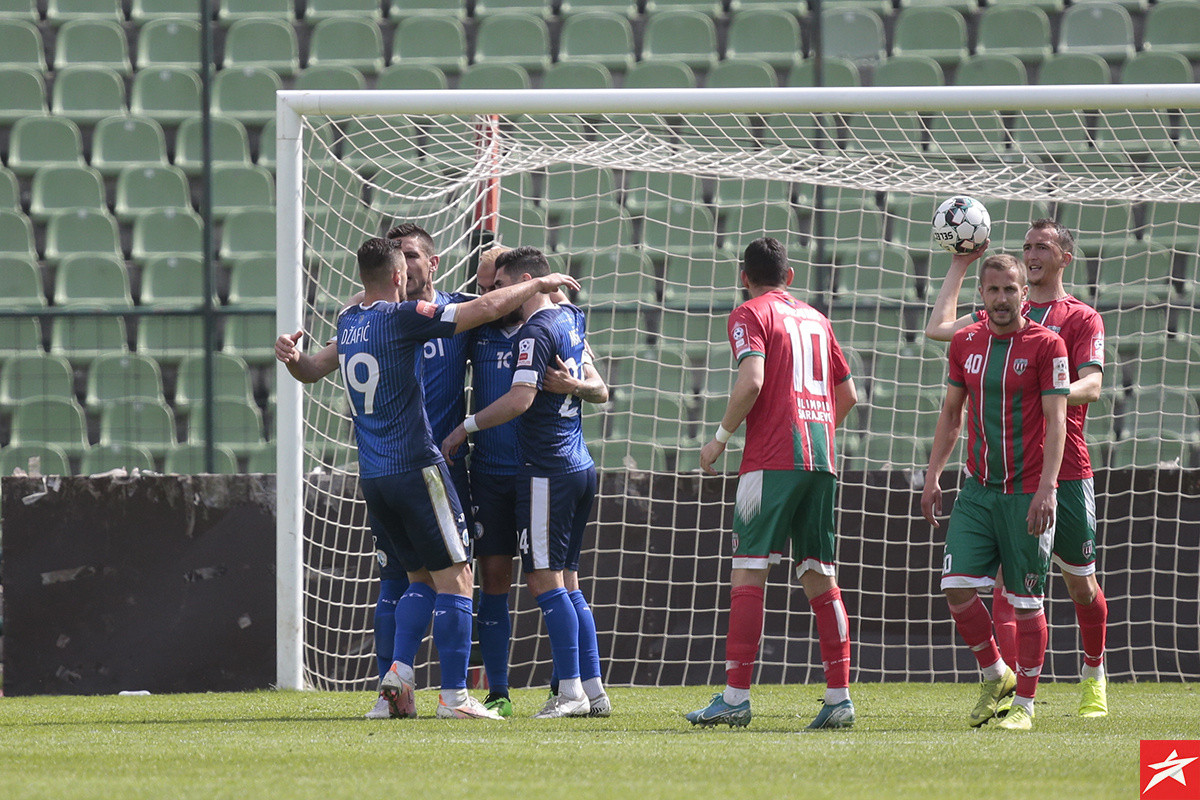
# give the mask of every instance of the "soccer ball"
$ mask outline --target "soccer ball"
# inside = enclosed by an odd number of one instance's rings
[[[984,206],[979,201],[967,196],[954,196],[942,202],[934,213],[932,235],[933,241],[946,250],[952,253],[966,254],[978,250],[989,237],[991,224],[990,215]]]

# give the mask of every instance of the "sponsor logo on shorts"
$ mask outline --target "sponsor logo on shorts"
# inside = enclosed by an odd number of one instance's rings
[[[376,550],[376,558],[381,568],[386,568],[388,564],[388,558],[386,553],[381,550]]]

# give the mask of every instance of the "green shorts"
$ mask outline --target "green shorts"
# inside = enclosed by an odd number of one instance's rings
[[[1053,549],[1053,559],[1065,573],[1083,576],[1094,574],[1096,570],[1096,509],[1093,478],[1070,481],[1060,481],[1057,496],[1058,501]]]
[[[790,539],[797,577],[810,569],[824,575],[834,576],[836,476],[830,473],[814,471],[759,470],[741,475],[737,490],[733,526],[734,568],[764,569],[781,561],[785,545]]]
[[[941,588],[990,588],[999,567],[1003,568],[1007,597],[1015,608],[1034,610],[1042,607],[1054,531],[1054,527],[1037,537],[1028,534],[1027,514],[1033,494],[1005,494],[967,479],[955,503],[947,528]]]

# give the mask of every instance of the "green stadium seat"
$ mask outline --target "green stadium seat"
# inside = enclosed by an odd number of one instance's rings
[[[6,343],[6,354],[42,351],[42,332],[38,320],[31,317],[0,317],[0,340]]]
[[[130,284],[123,260],[117,255],[82,251],[64,257],[57,268],[53,298],[56,306],[71,307],[101,307],[111,310],[120,310],[134,305],[130,294]]]
[[[100,355],[93,361],[88,369],[85,394],[85,404],[90,409],[100,409],[122,399],[136,399],[160,401],[164,398],[161,372],[157,361],[144,355],[122,352]]]
[[[59,70],[55,79],[51,97],[51,111],[54,115],[64,117],[83,124],[93,123],[110,116],[128,113],[124,79],[114,71],[106,67],[92,67],[75,65]]]
[[[204,270],[202,258],[198,255],[159,255],[146,258],[141,280],[140,304],[157,308],[198,308],[204,303]]]
[[[170,19],[193,20],[197,19],[197,4],[192,0],[131,0],[129,18],[135,25],[140,26],[159,19]]]
[[[634,64],[634,40],[632,28],[629,21],[625,16],[614,13],[598,12],[587,12],[570,16],[563,22],[558,55],[559,62],[583,61],[600,65],[607,69],[624,72]]]
[[[9,142],[8,168],[19,177],[28,177],[41,167],[62,164],[84,165],[82,139],[79,127],[69,120],[55,117],[27,117],[18,120],[12,125]]]
[[[716,63],[719,54],[716,30],[713,19],[699,12],[685,9],[660,12],[649,17],[645,26],[641,57],[646,60],[663,58],[680,61],[695,69],[708,69]]]
[[[172,208],[163,208],[142,213],[133,221],[130,256],[135,263],[146,264],[150,259],[167,256],[202,256],[204,228],[201,217],[190,209]]]
[[[848,471],[867,471],[884,470],[888,471],[909,470],[923,470],[928,463],[928,444],[926,440],[894,436],[869,436],[864,439],[862,451],[855,457],[846,457],[843,468]]]
[[[162,18],[146,22],[138,31],[135,64],[138,70],[164,66],[179,66],[198,70],[201,62],[200,43],[200,24],[194,19]]]
[[[707,71],[706,86],[710,88],[772,88],[778,85],[774,69],[767,62],[752,58],[730,58],[719,62]]]
[[[1128,84],[1141,83],[1189,83],[1193,82],[1191,65],[1186,57],[1177,52],[1149,51],[1135,54],[1122,65],[1120,75],[1120,82]]]
[[[139,69],[134,77],[130,93],[130,111],[132,115],[151,118],[163,125],[176,125],[199,114],[202,104],[200,79],[195,70],[185,67],[167,65]]]
[[[49,113],[46,96],[46,88],[42,72],[29,67],[2,65],[0,69],[0,95],[6,99],[0,110],[0,124],[10,125],[18,120],[26,117],[41,116]]]
[[[1101,57],[1091,53],[1074,52],[1051,55],[1041,63],[1038,69],[1038,83],[1046,85],[1097,85],[1111,82],[1111,71],[1107,62]]]
[[[1200,3],[1195,0],[1160,0],[1147,11],[1144,18],[1143,50],[1147,52],[1169,52],[1176,53],[1190,60],[1200,59]]]
[[[1141,388],[1135,387],[1131,403],[1123,419],[1122,438],[1143,438],[1195,442],[1200,441],[1200,411],[1190,388],[1185,387]]]
[[[464,89],[528,89],[532,86],[529,74],[524,67],[514,63],[479,63],[467,68],[460,77],[459,88]]]
[[[33,227],[28,217],[18,210],[8,209],[0,209],[0,255],[18,257],[36,261],[37,257]]]
[[[124,20],[124,13],[120,0],[47,0],[46,9],[46,21],[55,27],[75,21],[82,20],[90,21],[99,20],[118,23]]]
[[[83,455],[81,465],[81,473],[87,475],[97,475],[117,469],[151,471],[156,469],[154,457],[147,449],[139,445],[124,443],[93,445]]]
[[[565,210],[574,206],[594,206],[597,201],[614,197],[616,181],[612,170],[606,167],[579,167],[569,164],[555,164],[548,167],[544,180],[544,189],[545,203],[552,212]]]
[[[1103,245],[1123,241],[1134,236],[1137,229],[1134,219],[1133,210],[1129,203],[1118,201],[1104,201],[1085,205],[1074,203],[1061,203],[1056,212],[1060,222],[1073,232],[1077,248],[1089,254],[1095,254]]]
[[[113,116],[97,122],[93,135],[91,165],[106,177],[114,177],[124,168],[136,166],[157,166],[169,164],[165,134],[160,124],[152,119],[143,117],[125,117]]]
[[[247,468],[248,473],[256,473],[271,474],[277,471],[276,461],[277,447],[273,444],[268,444],[251,450],[248,457]]]
[[[242,315],[230,316],[226,319],[223,352],[240,357],[250,364],[256,366],[270,365],[274,363],[274,343],[278,333],[276,329],[274,314],[269,315]]]
[[[784,243],[789,250],[793,250],[801,245],[800,228],[790,202],[785,199],[776,201],[747,201],[733,205],[719,205],[717,211],[718,228],[722,235],[724,251],[739,258],[749,241],[760,236],[770,236]]]
[[[29,255],[17,256],[9,254],[0,254],[0,284],[6,288],[0,295],[0,308],[5,310],[38,309],[46,305],[46,299],[43,293],[41,276],[35,259]]]
[[[1097,115],[1094,138],[1096,149],[1102,153],[1111,153],[1115,155],[1139,155],[1149,153],[1170,153],[1176,148],[1171,135],[1172,123],[1171,113],[1166,110],[1145,111],[1111,111]]]
[[[977,55],[998,54],[1015,56],[1027,64],[1036,64],[1051,56],[1053,48],[1050,21],[1046,13],[1035,5],[991,5],[978,16],[978,27],[975,51]]]
[[[292,0],[222,0],[218,14],[218,19],[223,26],[228,27],[239,21],[248,19],[253,20],[266,18],[290,23],[295,20],[295,5]]]
[[[634,248],[624,247],[572,255],[570,260],[572,273],[578,277],[583,287],[580,300],[589,306],[604,305],[629,305],[638,303],[653,304],[655,300],[657,280],[652,263],[647,256]]]
[[[1145,210],[1146,229],[1144,234],[1147,239],[1182,252],[1195,252],[1200,246],[1200,202],[1193,202],[1155,201],[1147,204]]]
[[[1165,306],[1137,306],[1126,308],[1111,307],[1098,303],[1098,309],[1105,325],[1106,341],[1113,345],[1122,359],[1126,358],[1128,354],[1139,352],[1149,345],[1157,346],[1166,343],[1169,338],[1167,314]]]
[[[632,20],[637,18],[639,12],[637,0],[560,0],[558,14],[564,20],[575,14],[590,12],[601,12],[620,13]],[[393,0],[394,4],[399,0]]]
[[[106,210],[106,202],[103,178],[93,169],[76,165],[57,165],[43,167],[34,174],[30,190],[30,218],[37,222],[45,222],[52,216],[62,211],[78,208]]]
[[[95,67],[107,67],[126,77],[132,74],[128,43],[122,26],[115,21],[78,19],[65,23],[58,32],[55,42],[54,70],[60,71],[68,67],[83,65]]]
[[[241,66],[222,70],[216,76],[213,89],[214,112],[224,117],[230,118],[251,126],[261,126],[275,115],[275,93],[284,87],[280,78],[272,69],[258,66]]]
[[[69,475],[74,474],[70,467],[68,457],[61,447],[40,444],[18,445],[10,445],[0,449],[0,476],[10,476],[18,469],[27,474],[35,472],[44,475]],[[37,465],[36,471],[33,466],[35,458]]]
[[[1195,467],[1197,463],[1195,451],[1195,447],[1192,443],[1176,440],[1151,439],[1127,439],[1111,443],[1106,465],[1112,470],[1133,469],[1154,469],[1161,468],[1174,469]]]
[[[1058,52],[1087,52],[1096,54],[1112,64],[1119,64],[1134,54],[1134,38],[1133,23],[1129,13],[1125,8],[1110,2],[1085,2],[1073,4],[1064,11],[1060,20]]]
[[[549,204],[549,224],[555,252],[568,253],[601,250],[614,246],[627,246],[632,244],[632,221],[619,204],[611,200],[601,200],[586,204],[573,205],[560,210],[556,209],[553,203]]]
[[[224,223],[218,257],[225,261],[232,262],[252,256],[273,255],[275,251],[275,214],[273,209],[268,208],[244,209],[229,215]]]
[[[741,301],[740,290],[736,287],[737,277],[737,259],[730,254],[723,262],[720,254],[715,258],[711,256],[685,255],[673,252],[667,254],[663,263],[663,305],[664,309],[724,313],[731,309]]]
[[[40,22],[40,14],[37,0],[0,0],[0,19],[26,21],[35,25]]]
[[[28,399],[16,405],[12,417],[12,427],[9,446],[35,445],[39,446],[50,445],[58,447],[69,456],[80,456],[88,447],[87,430],[83,411],[72,397],[45,397]]]
[[[228,301],[230,305],[246,305],[268,307],[274,307],[277,295],[276,288],[276,278],[274,257],[264,256],[243,259],[233,265],[230,274]]]
[[[205,337],[203,319],[198,316],[152,315],[140,317],[137,322],[136,351],[140,354],[151,357],[163,364],[176,364],[185,357],[203,351],[205,344]]]
[[[662,263],[668,254],[686,256],[711,258],[717,247],[715,219],[707,206],[691,204],[680,198],[674,198],[666,208],[648,208],[641,232],[641,242],[651,259],[657,264]]]
[[[213,117],[211,121],[212,129],[212,162],[214,167],[221,165],[251,165],[249,139],[245,126],[237,120],[223,117]],[[199,174],[203,169],[202,144],[202,126],[199,117],[183,121],[177,133],[174,164],[190,176]]]
[[[303,69],[297,77],[294,83],[294,88],[300,90],[361,90],[366,88],[366,81],[362,72],[352,66],[331,65],[323,64],[321,65],[311,65]]]
[[[1172,387],[1177,388],[1190,386],[1189,373],[1200,360],[1200,342],[1190,338],[1177,338],[1148,343],[1134,350],[1127,351],[1128,360],[1125,365],[1129,371],[1132,385],[1142,390],[1151,390]],[[1117,364],[1106,364],[1106,372],[1115,368]]]
[[[627,71],[624,82],[624,88],[696,88],[697,84],[695,75],[691,67],[681,61],[670,59],[656,59],[637,62]]]
[[[448,88],[448,81],[442,70],[434,66],[403,63],[405,64],[394,64],[381,72],[376,81],[376,89],[410,89],[443,90]]]
[[[718,208],[718,212],[723,208],[752,204],[776,202],[791,202],[794,195],[792,184],[782,181],[750,178],[746,179],[716,180],[712,203]]]
[[[252,17],[237,20],[230,25],[226,33],[222,67],[227,69],[233,67],[262,67],[272,70],[282,77],[293,77],[300,69],[298,37],[289,22],[272,18]]]
[[[836,87],[855,87],[861,85],[861,77],[854,61],[841,57],[827,57],[822,66],[822,85]],[[811,58],[793,66],[788,73],[784,84],[789,87],[816,87],[816,61]]]
[[[398,25],[394,36],[391,63],[436,67],[448,75],[459,75],[467,66],[467,41],[462,22],[452,17],[419,15],[404,18]]]
[[[561,61],[551,65],[543,74],[542,89],[611,89],[614,85],[613,77],[609,69],[602,65],[590,60],[588,61]]]
[[[1004,154],[1007,146],[1007,136],[1003,119],[999,112],[973,115],[971,126],[962,125],[954,116],[939,113],[932,115],[930,126],[930,148],[936,152],[949,156],[970,155],[998,158]],[[955,85],[1021,85],[1027,82],[1024,64],[1017,57],[1001,55],[980,55],[967,58],[958,67],[955,74]]]
[[[39,30],[32,22],[20,19],[0,19],[0,62],[7,66],[23,66],[43,72],[47,69],[43,39]]]
[[[147,212],[169,208],[185,210],[191,210],[191,197],[187,178],[179,168],[169,165],[127,167],[121,170],[117,177],[114,196],[114,214],[121,223],[128,223]]]
[[[1167,248],[1149,241],[1132,239],[1128,240],[1118,239],[1102,245],[1096,279],[1096,302],[1105,306],[1124,306],[1165,303],[1174,293],[1172,286],[1173,252]]]
[[[930,57],[919,54],[895,55],[883,61],[875,68],[872,83],[876,86],[939,86],[945,84],[944,73],[939,63]]]
[[[232,400],[252,405],[254,399],[249,368],[245,361],[234,355],[218,352],[213,354],[213,399]],[[205,400],[205,356],[201,353],[184,358],[179,364],[174,403],[175,412],[182,417],[190,415],[193,409]]]
[[[825,208],[816,213],[823,218],[821,228],[827,251],[835,263],[850,263],[859,259],[864,251],[881,246],[884,241],[884,234],[886,222],[885,213],[877,208]]]
[[[813,146],[815,141],[823,140],[827,149],[836,138],[837,124],[833,117],[804,113],[781,113],[768,115],[765,119],[763,142],[768,147],[777,145],[807,149]]]
[[[306,0],[303,20],[307,23],[315,25],[325,20],[350,17],[376,24],[382,19],[380,3],[376,0]]]
[[[886,56],[886,42],[883,23],[878,14],[869,9],[846,5],[835,7],[827,7],[822,10],[822,29],[824,37],[824,53],[826,57],[843,58],[853,62],[871,62],[880,61]]]
[[[669,205],[680,202],[700,205],[704,204],[704,188],[701,180],[692,175],[661,172],[635,172],[627,175],[623,205],[632,215],[637,216],[665,210]]]
[[[178,444],[167,451],[165,460],[164,473],[190,475],[207,473],[205,444]],[[213,445],[213,454],[215,474],[235,474],[239,472],[237,457],[229,448],[222,445]]]
[[[11,354],[7,356],[0,371],[0,412],[8,413],[19,403],[32,398],[51,396],[70,398],[74,396],[72,368],[67,360],[59,356],[37,352]]]
[[[215,443],[225,445],[237,455],[246,455],[264,444],[262,419],[258,408],[252,404],[231,400],[214,400],[213,410],[214,424],[213,439]],[[187,442],[193,444],[199,444],[205,442],[204,410],[202,404],[198,404],[189,415]]]
[[[213,169],[212,209],[215,220],[223,220],[231,214],[247,209],[270,207],[274,206],[275,192],[273,175],[265,168],[254,165],[224,165]]]
[[[125,444],[143,447],[153,456],[162,457],[176,442],[174,414],[165,402],[142,399],[124,399],[115,401],[102,409],[100,417],[99,445],[106,446]]]
[[[944,66],[954,66],[968,56],[968,40],[966,23],[959,11],[940,5],[905,7],[898,13],[895,22],[892,51],[892,55],[919,54],[928,56]]]
[[[524,13],[506,11],[485,17],[478,25],[473,63],[477,65],[488,64],[513,64],[534,73],[539,73],[550,65],[550,43],[549,32],[545,22],[539,17]]]
[[[740,12],[732,16],[728,27],[725,54],[725,58],[740,58],[745,57],[759,59],[778,69],[788,69],[804,60],[799,23],[794,15],[783,10],[760,8]]]
[[[998,85],[1025,85],[1027,81],[1027,72],[1023,62],[1014,56],[995,54],[971,56],[963,60],[956,70],[954,84],[959,85],[987,86]]]
[[[311,33],[308,61],[309,66],[338,66],[355,68],[369,75],[376,75],[385,67],[385,52],[380,26],[364,16],[359,18],[342,16],[329,17],[316,24]],[[378,3],[372,3],[378,10]]]
[[[548,225],[546,211],[527,201],[501,205],[497,236],[500,241],[518,242],[544,250],[548,250]]]
[[[1020,151],[1032,156],[1046,155],[1052,158],[1072,154],[1087,154],[1092,147],[1089,119],[1091,115],[1087,111],[1071,110],[1067,111],[1025,111],[1016,115],[1013,124],[1013,141]]]
[[[638,348],[646,345],[646,334],[641,312],[636,308],[612,306],[593,306],[588,308],[588,340],[597,354],[603,355],[621,352],[628,352],[633,348]]]
[[[907,248],[889,244],[861,248],[857,262],[847,264],[838,261],[835,251],[835,290],[837,294],[856,299],[864,299],[880,301],[917,302],[916,270],[912,257]]]
[[[0,209],[21,210],[21,189],[15,174],[6,168],[0,166]]]
[[[93,209],[79,208],[58,213],[49,219],[46,225],[46,236],[43,258],[49,265],[56,265],[70,254],[110,255],[119,260],[123,257],[117,221],[104,209]]]

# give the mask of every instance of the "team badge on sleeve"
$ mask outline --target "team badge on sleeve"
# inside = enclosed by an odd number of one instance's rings
[[[749,348],[747,340],[747,330],[743,322],[736,322],[732,329],[732,337],[735,357],[740,358]]]
[[[417,301],[415,310],[420,314],[430,318],[434,318],[438,307],[436,304],[425,301]]]
[[[1065,357],[1055,357],[1053,360],[1053,385],[1055,389],[1064,389],[1069,388],[1070,382],[1068,368],[1068,359]]]
[[[533,363],[535,340],[530,338],[520,340],[518,347],[518,355],[517,366],[531,366]]]
[[[1104,336],[1097,336],[1092,339],[1092,359],[1102,363],[1104,359]]]

